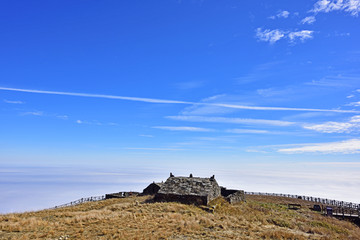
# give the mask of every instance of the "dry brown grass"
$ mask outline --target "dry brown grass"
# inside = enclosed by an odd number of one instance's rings
[[[0,239],[127,239],[300,239],[360,239],[360,228],[351,223],[323,216],[306,208],[307,203],[303,200],[274,197],[248,196],[247,202],[231,205],[222,199],[215,200],[210,205],[215,207],[214,213],[203,210],[204,208],[176,203],[148,203],[149,197],[140,197],[121,199],[113,199],[87,203],[76,206],[53,210],[47,210],[17,214],[0,215]],[[296,211],[287,209],[287,203],[298,203],[304,205],[302,209]]]

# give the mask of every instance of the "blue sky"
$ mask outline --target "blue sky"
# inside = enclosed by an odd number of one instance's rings
[[[158,180],[165,180],[169,172],[207,176],[216,173],[220,183],[250,191],[297,193],[359,202],[360,195],[353,190],[359,185],[360,121],[360,4],[360,0],[328,1],[193,1],[30,1],[3,1],[0,10],[1,49],[0,62],[0,165],[3,173],[15,173],[0,184],[4,187],[14,183],[24,168],[62,169],[65,176],[69,167],[80,173],[87,172],[87,168],[102,168],[101,172],[131,173],[144,178],[146,174]],[[34,175],[28,175],[28,181],[34,180]],[[42,182],[50,181],[47,175]],[[42,170],[36,177],[47,171]]]

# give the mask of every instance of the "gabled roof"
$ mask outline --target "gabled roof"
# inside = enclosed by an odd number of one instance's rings
[[[186,177],[169,177],[166,181],[161,187],[158,193],[163,194],[185,195],[189,195],[206,196],[211,192],[214,186],[215,182],[217,186],[216,180],[212,177],[212,178]]]

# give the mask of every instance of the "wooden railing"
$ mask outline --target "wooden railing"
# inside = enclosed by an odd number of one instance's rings
[[[341,209],[351,209],[356,211],[360,211],[360,204],[356,203],[342,201],[336,200],[327,199],[309,196],[296,195],[288,194],[271,193],[255,192],[245,192],[245,194],[250,195],[256,195],[275,196],[284,197],[300,199],[312,202],[331,206],[338,207]]]
[[[59,205],[52,208],[49,209],[54,209],[66,207],[73,206],[83,203],[87,202],[91,202],[103,200],[105,199],[105,196],[92,196],[94,197],[82,198],[75,201],[70,202],[65,204]]]

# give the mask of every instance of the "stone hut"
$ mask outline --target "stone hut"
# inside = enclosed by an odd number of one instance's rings
[[[142,195],[153,195],[157,193],[163,184],[164,183],[156,183],[154,182],[149,185],[143,190]]]
[[[189,204],[202,205],[206,205],[213,199],[217,197],[221,196],[221,191],[219,186],[216,181],[214,176],[207,178],[193,177],[191,173],[189,177],[176,177],[170,173],[170,176],[161,187],[159,191],[155,194],[155,201],[172,201],[184,203]]]

